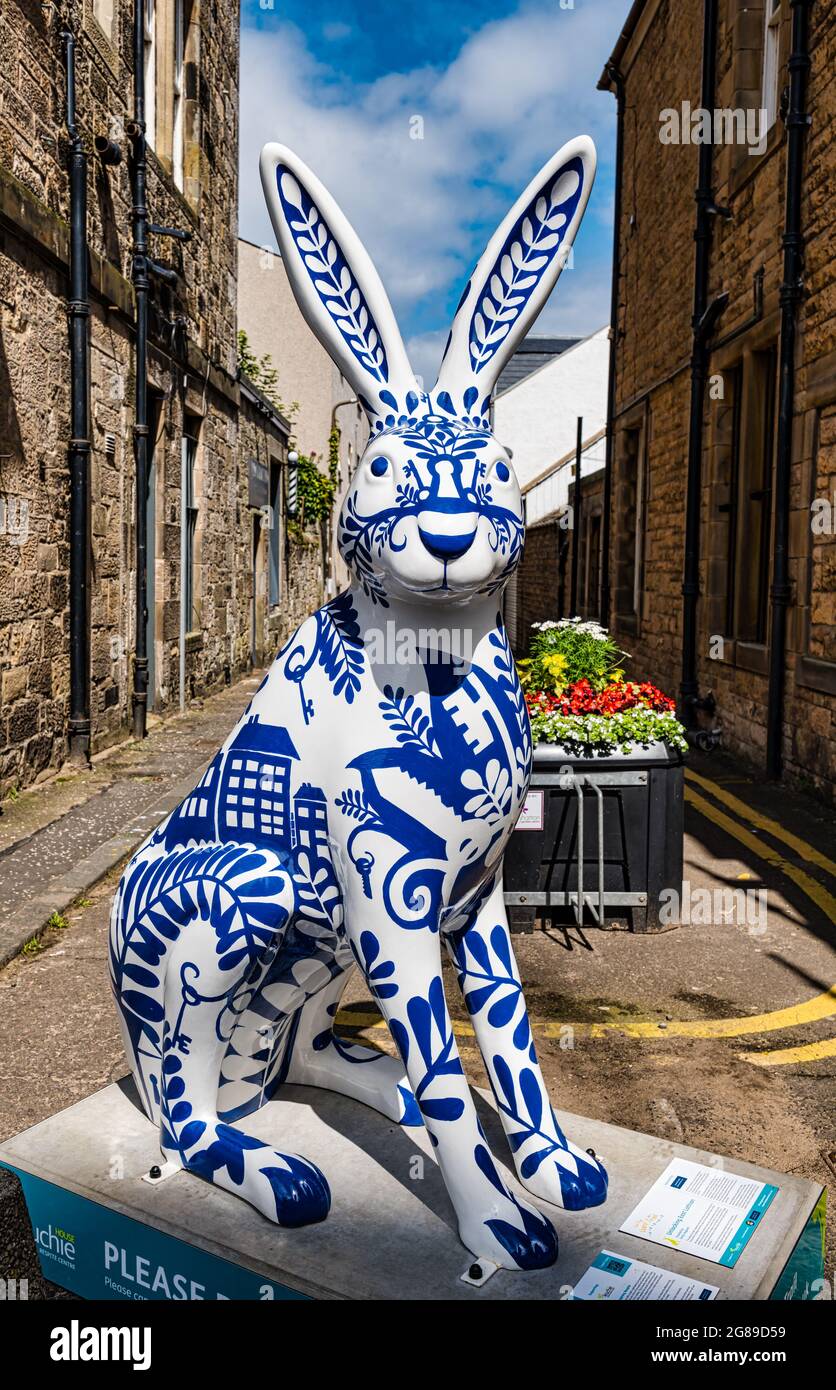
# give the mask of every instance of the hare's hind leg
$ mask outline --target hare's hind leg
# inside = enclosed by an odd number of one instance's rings
[[[222,1062],[240,1012],[259,985],[283,937],[293,906],[292,888],[288,878],[285,890],[259,912],[260,940],[246,931],[231,937],[222,895],[208,893],[204,900],[209,910],[190,923],[171,949],[165,976],[162,1075],[160,1088],[161,1146],[166,1157],[210,1182],[244,1198],[278,1225],[299,1226],[322,1220],[330,1208],[330,1190],[318,1167],[297,1155],[275,1151],[265,1143],[220,1120],[218,1113],[218,1091]],[[267,922],[273,940],[264,941]]]
[[[322,989],[307,1000],[300,1009],[286,1079],[290,1082],[332,1090],[364,1103],[398,1124],[422,1126],[423,1121],[401,1059],[376,1049],[347,1040],[335,1033],[334,1026],[340,1000],[351,974],[351,960],[348,966]]]

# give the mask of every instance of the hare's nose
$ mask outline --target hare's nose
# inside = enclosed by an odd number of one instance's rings
[[[437,558],[448,561],[458,558],[468,550],[472,544],[476,533],[477,513],[449,513],[425,510],[418,515],[418,527],[421,540],[426,549]]]

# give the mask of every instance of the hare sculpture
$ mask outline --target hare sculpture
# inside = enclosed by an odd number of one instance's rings
[[[413,374],[385,291],[368,255],[330,194],[292,151],[272,143],[261,152],[261,176],[283,262],[302,313],[357,395],[370,421],[370,438],[342,501],[338,537],[351,585],[304,622],[283,646],[245,714],[192,792],[134,855],[120,883],[111,915],[110,970],[128,1057],[166,1160],[240,1196],[282,1227],[325,1219],[331,1202],[327,1174],[294,1151],[294,1135],[279,1152],[250,1134],[250,1118],[285,1082],[327,1088],[363,1102],[402,1126],[427,1126],[466,1249],[499,1267],[530,1270],[554,1263],[558,1240],[548,1216],[501,1177],[487,1144],[460,1061],[442,982],[442,949],[449,953],[469,1012],[522,1189],[544,1202],[575,1211],[604,1202],[608,1179],[599,1161],[563,1135],[539,1068],[506,919],[502,888],[502,856],[527,791],[531,759],[530,724],[501,618],[501,591],[521,558],[524,534],[521,498],[508,452],[491,432],[490,399],[500,372],[547,299],[564,264],[588,200],[595,169],[594,144],[579,136],[549,159],[495,232],[461,296],[436,385],[427,392]],[[390,1029],[398,1057],[349,1042],[334,1029],[340,998],[352,970],[359,968]]]

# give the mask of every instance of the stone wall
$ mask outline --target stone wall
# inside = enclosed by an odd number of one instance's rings
[[[619,62],[626,81],[612,523],[612,627],[642,673],[673,694],[681,680],[683,554],[690,390],[689,364],[694,267],[694,202],[699,144],[660,142],[660,112],[699,106],[703,6],[697,0],[647,0]],[[751,585],[756,540],[743,521],[733,546],[729,505],[743,506],[742,483],[734,483],[731,459],[748,470],[754,435],[746,423],[735,455],[734,413],[743,409],[756,368],[775,387],[773,357],[779,342],[786,162],[785,130],[780,114],[761,143],[722,139],[712,147],[716,203],[732,215],[713,219],[708,300],[725,291],[730,296],[712,341],[703,435],[698,674],[702,692],[714,689],[725,745],[758,768],[765,763],[771,557],[763,586],[766,620],[760,633],[740,622],[741,574]],[[833,479],[836,418],[836,233],[829,200],[836,164],[836,91],[832,79],[836,49],[836,14],[830,6],[811,8],[810,126],[804,157],[802,221],[806,248],[805,298],[799,313],[791,514],[791,580],[783,743],[784,775],[832,799],[836,788],[836,530]],[[760,108],[764,16],[762,4],[720,0],[716,108],[744,110]],[[786,84],[790,42],[790,5],[781,7],[778,94]],[[772,557],[772,510],[766,518],[766,553]],[[817,498],[824,523],[817,532],[811,521]],[[632,593],[638,565],[640,594],[635,606]]]
[[[186,646],[186,699],[247,670],[253,659],[253,588],[266,583],[267,550],[253,555],[254,514],[248,494],[247,458],[286,455],[287,425],[275,412],[243,405],[237,377],[237,193],[238,7],[195,0],[187,7],[182,187],[175,186],[170,64],[173,0],[156,0],[158,51],[154,150],[149,152],[148,205],[150,220],[192,232],[189,243],[154,237],[152,254],[179,272],[175,287],[153,282],[148,377],[153,459],[149,547],[150,708],[163,713],[180,699],[181,471],[185,433],[196,436],[194,606]],[[0,795],[59,767],[66,756],[69,679],[68,629],[70,373],[67,318],[69,230],[64,54],[55,13],[27,0],[11,0],[0,12],[0,705]],[[126,123],[132,115],[131,0],[115,0],[110,41],[96,22],[101,7],[86,3],[68,7],[78,37],[77,114],[88,158],[88,235],[90,251],[91,569],[91,747],[94,752],[126,736],[130,728],[135,640],[134,301],[130,279],[132,238]],[[321,602],[322,576],[317,546],[288,546],[284,614],[261,614],[259,652],[270,655],[269,628],[288,628],[294,612]],[[124,152],[121,164],[106,168],[91,154],[94,135],[116,139]]]
[[[527,651],[532,623],[551,620],[560,615],[558,599],[561,546],[568,552],[567,532],[553,520],[527,529],[523,559],[516,576],[516,596],[517,612],[515,654],[523,657]]]
[[[294,447],[326,472],[330,461],[330,433],[335,422],[339,430],[339,476],[336,500],[336,511],[368,439],[368,421],[352,389],[308,325],[296,303],[281,256],[274,246],[259,246],[240,238],[238,244],[238,307],[240,327],[246,332],[252,352],[260,359],[268,355],[277,373],[276,393],[290,422]],[[341,589],[348,581],[348,572],[337,549],[336,527],[332,526],[328,540],[328,558],[332,592]]]

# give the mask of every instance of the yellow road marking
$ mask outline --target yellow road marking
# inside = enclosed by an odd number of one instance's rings
[[[738,1037],[794,1028],[836,1015],[836,983],[830,989],[799,1004],[759,1014],[727,1019],[701,1020],[670,1020],[663,1029],[657,1020],[617,1020],[597,1022],[559,1022],[531,1019],[532,1033],[543,1039],[561,1039],[570,1032],[579,1037],[602,1038],[614,1033],[635,1039],[681,1037],[704,1039]],[[787,875],[836,926],[836,898],[823,885],[697,793],[687,786],[685,796],[693,807],[762,860]],[[836,864],[770,819],[757,813],[713,782],[689,770],[686,775],[759,828],[781,839],[809,862],[836,873]],[[817,1060],[836,1055],[836,1038],[821,1042],[765,1052],[749,1052],[737,1054],[755,1065],[765,1066]],[[341,1028],[386,1029],[386,1023],[378,1013],[339,1012],[336,1022]],[[473,1026],[457,1020],[452,1025],[455,1036],[463,1038],[476,1036]]]
[[[672,1020],[662,1029],[657,1021],[647,1020],[612,1021],[597,1023],[563,1024],[546,1023],[539,1029],[540,1035],[549,1038],[559,1038],[566,1027],[571,1027],[577,1035],[594,1038],[600,1038],[614,1032],[627,1037],[663,1039],[667,1037],[715,1038],[734,1037],[781,1030],[820,1020],[836,1014],[836,984],[830,990],[799,1004],[761,1014],[726,1019],[704,1020]]]
[[[685,775],[687,780],[700,786],[751,824],[779,839],[793,849],[807,862],[816,865],[836,877],[836,863],[807,842],[786,829],[777,822],[751,807],[713,781],[687,768]]]
[[[561,1040],[570,1029],[577,1037],[600,1038],[615,1033],[628,1037],[664,1039],[668,1037],[712,1038],[735,1037],[787,1029],[818,1021],[836,1014],[836,984],[832,989],[802,1003],[765,1013],[728,1019],[670,1021],[663,1030],[655,1020],[631,1020],[592,1022],[557,1022],[531,1018],[532,1031],[540,1038]],[[342,1029],[385,1029],[387,1025],[379,1014],[339,1011],[336,1024]],[[453,1032],[458,1037],[475,1037],[475,1029],[467,1022],[453,1021]]]
[[[836,898],[824,886],[798,866],[785,859],[779,851],[768,845],[744,827],[738,824],[696,792],[686,787],[685,798],[701,813],[746,847],[759,858],[781,871],[801,888],[805,895],[812,899],[836,926]]]
[[[836,1037],[817,1042],[764,1052],[740,1052],[738,1056],[754,1065],[763,1067],[813,1062],[836,1055]]]

